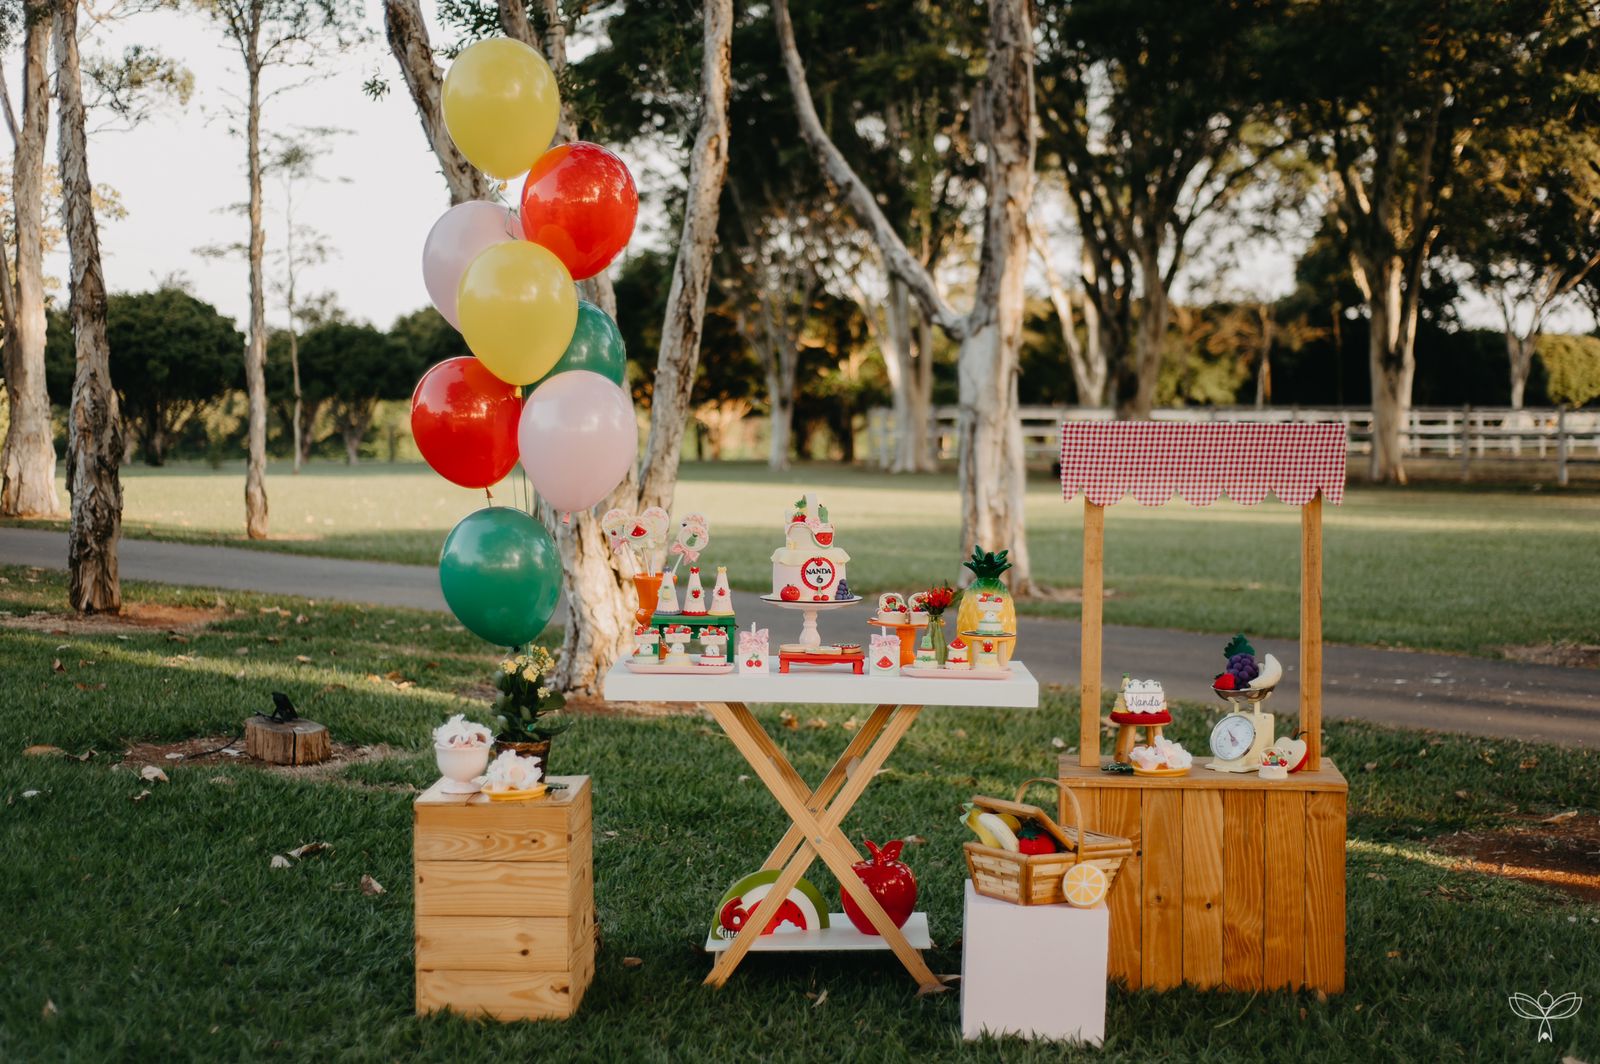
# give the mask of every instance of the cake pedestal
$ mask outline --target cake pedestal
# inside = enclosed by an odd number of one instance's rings
[[[809,648],[821,646],[821,640],[817,625],[817,613],[859,604],[862,600],[859,596],[844,600],[812,601],[786,601],[777,596],[766,595],[760,596],[763,601],[774,604],[786,609],[802,611],[804,616],[802,630],[798,643]]]

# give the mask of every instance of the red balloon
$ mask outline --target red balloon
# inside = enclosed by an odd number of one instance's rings
[[[628,242],[634,229],[639,202],[633,179],[620,157],[594,143],[578,142],[554,147],[537,160],[526,176],[521,199],[521,219],[526,239],[547,248],[561,259],[575,281],[591,277],[605,268]]]
[[[474,357],[455,357],[429,367],[419,382],[412,398],[411,423],[413,436],[424,459],[438,474],[465,488],[486,488],[500,481],[513,469],[519,458],[517,431],[523,403],[517,387],[501,381]]]

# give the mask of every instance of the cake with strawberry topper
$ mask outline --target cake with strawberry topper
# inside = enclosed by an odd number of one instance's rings
[[[826,507],[818,502],[815,494],[807,494],[793,504],[785,524],[783,545],[772,553],[772,598],[792,602],[854,601],[845,577],[849,554],[835,544],[835,532]]]

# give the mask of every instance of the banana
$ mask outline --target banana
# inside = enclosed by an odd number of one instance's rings
[[[963,807],[963,823],[976,834],[981,844],[994,848],[1000,848],[1000,843],[998,838],[980,822],[981,812],[973,803],[966,803]]]
[[[997,815],[1014,833],[1021,828],[1021,822],[1019,818],[1012,814],[1006,813],[998,813]]]
[[[987,829],[997,839],[998,847],[1009,852],[1019,852],[1019,844],[1016,836],[1008,825],[996,814],[985,812],[979,814],[977,820],[979,825]]]

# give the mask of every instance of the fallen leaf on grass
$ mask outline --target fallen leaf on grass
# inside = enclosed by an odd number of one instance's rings
[[[1328,1001],[1328,996],[1325,990],[1318,988],[1316,991],[1316,999],[1319,1004],[1326,1004]]]
[[[170,632],[166,634],[166,641],[171,643],[186,644],[190,641],[188,638],[179,634]]]
[[[1363,771],[1369,773],[1373,772],[1378,768],[1378,763],[1374,761],[1375,762],[1368,762],[1363,765]]]
[[[333,846],[325,842],[317,841],[309,843],[288,851],[289,856],[299,859],[333,851]]]
[[[55,658],[52,663],[52,670],[58,673],[65,673],[66,669],[59,658]]]
[[[23,752],[24,756],[65,756],[65,752],[61,747],[45,744],[35,744],[25,748]]]
[[[852,716],[841,724],[842,729],[850,733],[859,728],[859,722],[855,716]]]
[[[284,855],[274,854],[269,863],[269,867],[273,869],[282,869],[291,867],[291,861]]]
[[[296,655],[295,661],[300,664],[310,664],[313,660],[310,656],[304,655]]]
[[[367,874],[363,874],[360,881],[360,888],[363,893],[370,896],[379,895],[385,893],[385,890],[374,878]]]
[[[167,752],[164,756],[166,760],[171,760],[173,761],[180,760],[185,756],[181,753],[175,752]]]
[[[303,613],[295,615],[294,623],[298,625],[302,625],[308,622],[308,617]]]
[[[740,774],[737,778],[737,782],[742,783],[748,782],[752,777],[747,774]]]
[[[22,797],[25,799],[30,799],[39,796],[42,792],[36,789],[31,789],[22,791]]]
[[[1538,756],[1533,756],[1522,759],[1518,764],[1518,768],[1525,771],[1534,769],[1538,767],[1539,761]]]
[[[1375,872],[1369,872],[1365,874],[1367,878],[1379,881],[1387,881],[1389,877],[1381,873]]]
[[[1464,789],[1459,789],[1454,792],[1455,798],[1462,801],[1468,801],[1471,799],[1471,795],[1469,791]]]
[[[637,969],[643,966],[643,962],[642,958],[635,956],[628,956],[623,958],[622,965],[628,969]]]
[[[108,685],[104,682],[96,683],[92,684],[79,681],[74,683],[75,688],[84,691],[96,691],[105,690]]]
[[[1389,959],[1399,959],[1402,955],[1400,950],[1391,950],[1386,953],[1386,957]]]
[[[80,762],[87,762],[95,756],[96,752],[94,748],[89,748],[77,755],[73,755],[74,759]]]
[[[1061,737],[1057,736],[1052,738],[1050,742],[1052,747],[1057,750],[1061,750],[1065,748],[1067,744]]]
[[[829,992],[826,988],[816,995],[812,1003],[812,1008],[819,1008],[827,1001]]]
[[[250,654],[250,648],[242,646],[234,649],[234,654],[237,656],[246,656]]]
[[[41,1018],[47,1021],[52,1020],[59,1015],[59,1009],[51,999],[47,998],[43,1006],[41,1013]]]
[[[787,710],[780,711],[779,719],[782,726],[787,729],[793,730],[799,728],[799,721],[791,711]]]
[[[807,728],[817,730],[827,729],[830,725],[830,722],[823,718],[815,717],[809,719],[806,723]]]
[[[1576,810],[1569,810],[1563,812],[1557,813],[1541,820],[1540,823],[1545,824],[1559,824],[1575,818],[1577,814]]]
[[[131,801],[136,802],[140,802],[148,798],[152,793],[150,790],[146,789],[131,797]]]
[[[968,736],[966,730],[961,728],[957,728],[952,731],[952,736],[957,739],[966,739]]]
[[[400,682],[406,680],[406,676],[399,670],[392,670],[384,675],[384,679],[393,682]]]
[[[913,834],[902,837],[902,841],[909,845],[921,845],[926,844],[927,839],[921,835]]]
[[[170,782],[166,773],[160,768],[154,765],[146,765],[140,771],[140,778],[146,781],[163,783]]]

